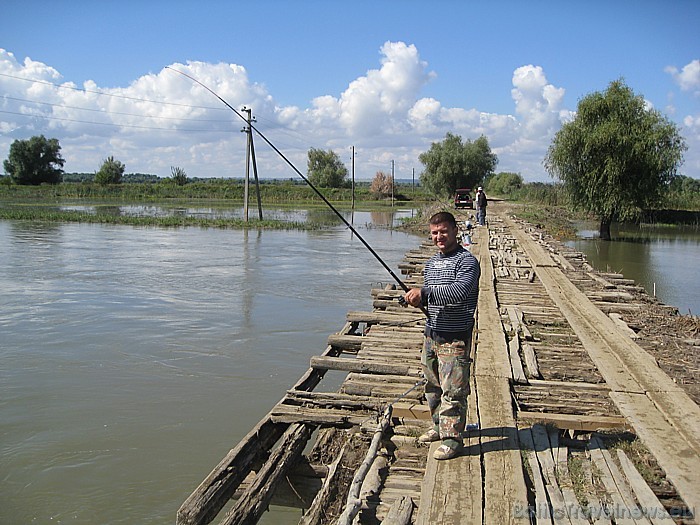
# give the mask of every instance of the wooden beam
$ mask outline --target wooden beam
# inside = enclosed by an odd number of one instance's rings
[[[368,360],[345,358],[319,357],[315,356],[310,359],[311,367],[315,369],[338,370],[352,372],[357,372],[398,375],[419,377],[420,373],[420,369],[402,365],[395,365]]]
[[[285,475],[287,471],[301,455],[307,442],[311,436],[313,429],[311,425],[297,424],[291,426],[284,435],[280,445],[272,454],[270,458],[258,473],[255,480],[222,521],[220,525],[229,525],[246,523],[251,524],[257,523],[263,513],[267,510],[277,485]]]
[[[631,426],[627,422],[624,417],[577,415],[518,411],[516,415],[518,420],[546,424],[552,424],[561,429],[565,429],[587,431],[594,431],[600,429],[610,429],[631,430]]]

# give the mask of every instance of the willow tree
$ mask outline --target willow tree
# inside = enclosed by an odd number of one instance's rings
[[[498,161],[497,156],[492,153],[486,137],[482,136],[474,141],[468,140],[463,142],[461,137],[448,132],[443,142],[433,143],[429,151],[419,155],[419,159],[425,168],[420,178],[423,185],[430,191],[439,195],[449,195],[459,188],[473,188],[481,183],[485,177],[493,172]]]
[[[65,162],[60,153],[61,149],[58,139],[46,139],[42,134],[26,140],[16,140],[11,144],[8,158],[4,161],[3,165],[5,172],[15,184],[26,185],[39,185],[43,183],[56,184],[61,182],[63,173],[62,168]]]
[[[642,210],[658,203],[663,189],[667,187],[683,160],[683,153],[687,148],[677,126],[656,110],[648,107],[641,95],[637,95],[621,80],[611,82],[606,92],[595,92],[586,96],[579,102],[575,118],[562,126],[555,136],[544,159],[544,166],[551,176],[560,179],[575,208],[594,214],[600,221],[600,238],[609,241],[611,222],[635,219]]]
[[[308,152],[307,171],[308,180],[315,186],[330,188],[341,188],[345,183],[348,175],[348,171],[337,154],[331,150],[326,151],[314,148],[310,148]]]

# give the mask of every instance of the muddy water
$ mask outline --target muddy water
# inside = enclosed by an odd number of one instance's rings
[[[192,228],[166,229],[74,224],[38,224],[0,220],[0,524],[172,524],[179,505],[215,465],[307,369],[310,357],[323,351],[327,336],[341,328],[348,310],[371,309],[370,288],[378,282],[389,283],[390,277],[351,233],[338,225],[314,232],[236,231]],[[362,234],[395,271],[405,252],[419,243],[418,238],[375,226],[395,220],[395,215],[354,214]],[[262,523],[296,523],[301,511],[272,508]]]

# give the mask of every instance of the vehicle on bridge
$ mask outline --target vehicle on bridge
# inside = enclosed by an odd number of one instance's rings
[[[464,208],[468,208],[473,209],[474,205],[472,195],[472,190],[468,188],[464,188],[455,190],[454,205],[456,209]]]

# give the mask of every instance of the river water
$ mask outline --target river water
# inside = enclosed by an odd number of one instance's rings
[[[601,241],[598,237],[597,223],[582,222],[577,224],[578,239],[566,243],[585,254],[588,261],[593,267],[601,271],[621,273],[627,278],[635,280],[638,285],[643,286],[649,295],[654,295],[665,304],[677,307],[682,314],[700,315],[700,280],[698,270],[700,266],[700,234],[697,229],[689,227],[641,226],[630,224],[614,224],[611,234],[613,241]]]
[[[309,358],[324,351],[328,335],[341,329],[349,310],[371,310],[370,288],[394,281],[358,240],[343,226],[332,226],[320,231],[243,231],[193,228],[169,229],[83,224],[41,224],[0,220],[0,502],[0,524],[173,524],[178,507],[222,457],[260,420],[308,368]],[[393,270],[419,238],[382,227],[411,210],[394,213],[355,213],[354,225]],[[272,508],[262,523],[297,523],[301,511]]]

